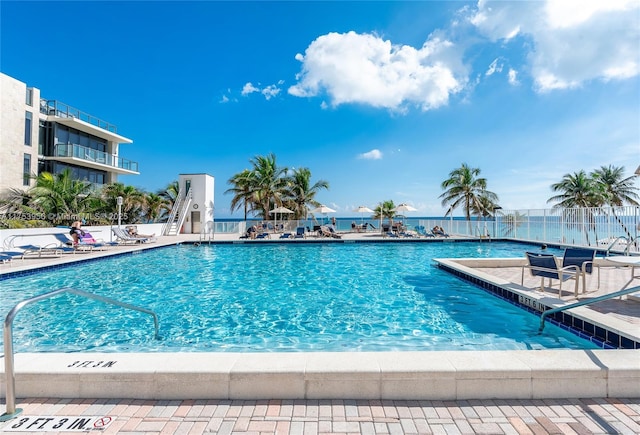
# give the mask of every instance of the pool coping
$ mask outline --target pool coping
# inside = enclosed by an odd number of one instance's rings
[[[640,354],[638,350],[624,349],[599,349],[593,350],[475,351],[242,353],[17,353],[14,358],[16,370],[16,393],[18,397],[172,399],[365,399],[460,400],[497,398],[511,399],[611,397],[640,398]],[[6,396],[6,380],[3,356],[0,386],[2,397]],[[132,255],[132,250],[80,260],[90,261],[112,255]],[[158,248],[179,243],[137,247],[134,251]]]
[[[385,352],[235,353],[160,353],[150,354],[128,353],[114,354],[82,353],[38,354],[23,353],[15,355],[16,373],[16,393],[18,397],[170,399],[382,399],[425,400],[514,399],[623,397],[631,398],[640,397],[640,358],[637,350],[597,350]],[[4,374],[1,386],[3,396],[7,393]]]

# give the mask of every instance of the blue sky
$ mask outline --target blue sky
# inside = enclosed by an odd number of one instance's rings
[[[605,165],[623,166],[630,176],[640,164],[640,3],[636,0],[589,1],[585,0],[540,1],[252,2],[14,2],[0,1],[1,35],[0,67],[2,72],[40,89],[44,98],[58,100],[117,125],[119,133],[135,142],[121,146],[120,155],[140,163],[140,176],[120,176],[120,181],[151,191],[161,189],[181,173],[208,173],[215,177],[216,217],[230,217],[227,179],[250,166],[251,157],[275,152],[279,166],[310,168],[314,180],[326,179],[331,188],[316,198],[338,211],[338,216],[358,216],[351,211],[359,205],[374,206],[385,199],[416,206],[415,216],[442,216],[441,184],[462,162],[479,169],[505,209],[547,208],[551,184],[560,181],[563,175],[581,170],[591,171]]]

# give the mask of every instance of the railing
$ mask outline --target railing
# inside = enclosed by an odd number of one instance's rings
[[[544,321],[547,316],[552,314],[581,306],[588,305],[626,295],[640,291],[640,286],[622,290],[616,292],[601,296],[590,299],[577,302],[565,306],[547,310],[544,311],[541,316],[541,321],[539,329],[540,334],[543,330],[545,325]]]
[[[167,221],[163,228],[162,233],[164,235],[177,235],[186,217],[186,213],[192,199],[192,193],[190,188],[183,197],[183,189],[181,186],[172,208],[171,212]]]
[[[138,172],[138,163],[133,161],[116,156],[77,144],[62,144],[60,143],[55,145],[54,150],[54,157],[72,157],[91,162],[133,171]]]
[[[116,126],[91,115],[58,101],[41,99],[40,102],[40,112],[47,115],[52,115],[64,118],[76,118],[86,122],[95,126],[113,133],[117,133],[117,128]]]
[[[616,237],[613,241],[607,248],[605,256],[608,257],[613,249],[617,247],[619,251],[621,245],[624,247],[623,252],[625,255],[629,255],[630,248],[632,245],[629,240],[625,237],[621,236],[622,237]]]
[[[14,361],[12,329],[12,324],[15,317],[21,309],[28,305],[68,292],[124,308],[139,311],[153,316],[155,331],[154,339],[159,339],[159,328],[157,315],[153,311],[109,298],[80,290],[72,288],[62,288],[22,301],[9,311],[5,319],[3,332],[6,385],[6,412],[0,416],[0,421],[6,421],[21,413],[22,409],[16,409],[15,402],[15,384]]]
[[[494,224],[497,232],[496,236],[546,242],[598,247],[604,249],[617,239],[625,237],[630,250],[640,251],[638,240],[640,233],[640,206],[625,206],[623,207],[602,207],[532,210],[502,210],[495,218]]]

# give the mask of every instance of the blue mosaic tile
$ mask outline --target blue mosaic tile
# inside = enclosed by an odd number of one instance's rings
[[[607,330],[582,319],[576,318],[570,313],[566,312],[559,312],[551,315],[546,318],[550,323],[574,334],[597,345],[599,347],[609,349],[640,349],[640,343]],[[454,269],[448,266],[441,264],[436,264],[437,267],[487,291],[493,295],[538,316],[541,316],[541,312],[519,303],[519,295],[507,289]],[[543,309],[550,309],[546,305]]]

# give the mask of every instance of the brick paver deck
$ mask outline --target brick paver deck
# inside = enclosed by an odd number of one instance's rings
[[[512,400],[428,401],[296,400],[265,400],[243,401],[204,400],[170,401],[87,399],[25,399],[18,402],[23,411],[22,416],[87,416],[108,415],[115,418],[104,434],[303,434],[535,434],[640,434],[640,399],[604,399]]]

